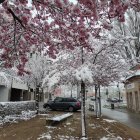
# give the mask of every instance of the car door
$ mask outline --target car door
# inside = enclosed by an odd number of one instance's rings
[[[69,102],[68,98],[63,98],[62,103],[62,109],[65,110],[69,108]]]
[[[53,105],[53,109],[62,109],[62,100],[64,99],[60,98],[56,98],[54,101]]]

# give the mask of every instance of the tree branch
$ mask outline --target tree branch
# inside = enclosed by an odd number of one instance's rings
[[[4,2],[6,0],[0,0],[0,4]]]
[[[19,22],[24,29],[25,29],[25,27],[22,22],[15,14],[9,7],[8,10],[11,14],[12,14],[13,18]]]

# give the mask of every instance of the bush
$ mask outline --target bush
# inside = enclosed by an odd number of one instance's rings
[[[23,110],[24,111],[28,111],[29,110],[34,111],[35,109],[35,101],[19,101],[17,102],[0,102],[0,116],[12,115],[17,114],[21,114]]]

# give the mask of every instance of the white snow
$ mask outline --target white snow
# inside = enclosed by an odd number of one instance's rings
[[[102,119],[105,121],[110,123],[115,122],[116,122],[118,121],[106,119]]]
[[[140,70],[136,70],[132,72],[132,70],[129,75],[126,79],[126,80],[134,76],[140,76]]]
[[[11,83],[10,82],[5,72],[0,72],[0,79],[3,84],[7,86]]]
[[[50,126],[46,126],[46,128],[50,129],[54,129],[58,127]]]
[[[93,77],[92,71],[87,67],[89,66],[85,66],[85,65],[80,68],[81,69],[76,70],[76,74],[75,75],[77,79],[77,80],[81,81],[80,80],[86,81],[86,80],[90,82],[91,84],[93,81],[92,77]]]
[[[112,138],[108,137],[104,137],[99,140],[123,140],[119,135],[118,137]]]
[[[66,125],[71,125],[71,123],[66,123]]]
[[[18,115],[8,115],[2,118],[1,116],[0,119],[0,125],[3,125],[5,123],[9,123],[7,122],[12,123],[16,123],[20,120],[28,120],[36,116],[36,111],[22,111],[22,114]]]
[[[68,117],[73,115],[73,113],[67,113],[65,114],[56,116],[52,118],[48,118],[48,120],[59,121],[60,121]]]
[[[11,104],[9,105],[15,104],[15,105],[20,103],[21,104],[32,102],[36,102],[33,100],[29,100],[31,101],[27,101],[15,102],[0,102],[0,104],[4,105]]]
[[[109,140],[109,138],[104,137],[99,140]]]
[[[51,138],[52,138],[50,134],[45,134],[45,133],[41,135],[42,136],[38,138],[38,140],[43,139],[51,140]]]
[[[55,73],[53,74],[52,75],[52,76],[49,75],[44,78],[43,80],[42,87],[47,83],[48,83],[48,88],[51,89],[55,84],[59,83],[60,79],[60,73]]]

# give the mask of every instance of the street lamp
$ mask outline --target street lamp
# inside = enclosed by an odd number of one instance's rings
[[[108,89],[107,87],[106,92],[107,98],[108,100],[108,93],[109,95]]]
[[[87,101],[87,96],[88,90],[86,90],[86,99]]]
[[[119,96],[119,102],[120,100],[120,92],[119,83],[119,81],[117,85]]]

